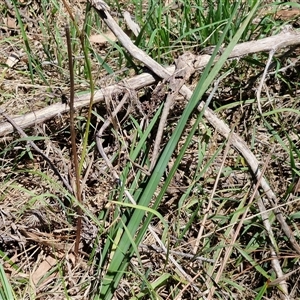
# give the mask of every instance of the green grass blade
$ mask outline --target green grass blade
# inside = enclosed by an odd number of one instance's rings
[[[164,172],[171,156],[179,140],[189,118],[201,98],[207,89],[216,77],[230,54],[233,48],[237,43],[253,16],[260,2],[259,0],[235,35],[232,40],[211,71],[209,70],[213,64],[213,61],[225,37],[226,32],[229,30],[232,19],[233,21],[234,13],[228,23],[212,57],[201,78],[172,136],[165,148],[145,188],[142,192],[138,200],[138,204],[142,206],[148,206]],[[118,284],[125,270],[128,257],[126,256],[130,246],[130,243],[126,234],[124,234],[121,239],[115,253],[111,263],[108,268],[106,275],[103,281],[100,295],[101,299],[111,299],[112,295]],[[139,210],[135,210],[127,226],[128,230],[133,234],[136,232],[145,214]],[[236,10],[240,3],[240,2],[236,2]]]
[[[259,292],[255,298],[255,300],[260,300],[264,298],[265,297],[263,297],[267,290],[268,286],[268,282],[267,282],[263,285],[264,286],[260,288]]]
[[[0,290],[0,295],[3,300],[11,300],[15,299],[14,295],[13,294],[12,288],[7,278],[3,268],[2,264],[0,264],[0,285],[1,283]]]

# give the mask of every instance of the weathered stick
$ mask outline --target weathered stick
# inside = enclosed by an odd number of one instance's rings
[[[158,80],[154,76],[148,73],[143,73],[132,78],[124,80],[118,84],[112,85],[106,88],[97,91],[94,96],[94,103],[98,103],[104,101],[104,95],[115,94],[122,94],[125,87],[129,87],[132,89],[138,90],[144,87],[153,84]],[[22,116],[12,118],[22,129],[27,128],[46,121],[69,111],[69,107],[65,104],[61,103],[56,103],[47,107],[34,112],[28,113]],[[90,99],[90,93],[75,97],[74,108],[78,109],[89,105]],[[0,136],[3,136],[13,132],[14,130],[13,126],[8,122],[2,122],[0,125]],[[176,67],[169,67],[170,72],[174,71]]]
[[[261,52],[268,52],[275,47],[278,49],[295,45],[300,45],[300,33],[292,31],[285,33],[283,32],[274,36],[255,41],[247,42],[236,45],[228,58],[236,58],[245,56],[249,54]],[[24,129],[33,125],[44,122],[63,113],[68,112],[68,108],[65,104],[57,103],[37,111],[13,118],[17,125]],[[96,92],[94,98],[94,103],[102,102],[104,99],[104,94],[109,94],[113,93],[117,94],[122,92],[122,85],[129,86],[130,88],[138,90],[144,87],[155,83],[157,79],[152,75],[148,73],[144,73],[125,80],[118,84],[113,85]],[[74,107],[77,109],[88,105],[90,100],[90,93],[85,94],[87,95],[79,96],[75,99]],[[2,122],[0,128],[0,137],[13,132],[14,130],[13,126],[8,122]],[[197,67],[200,68],[205,67],[210,57],[209,55],[200,55],[198,58],[198,63]],[[168,75],[173,74],[175,67],[171,66],[166,69]]]
[[[256,180],[260,179],[261,186],[269,201],[275,211],[276,218],[281,225],[282,229],[289,239],[295,251],[300,255],[300,247],[296,241],[293,233],[287,224],[280,210],[276,208],[276,196],[269,185],[265,178],[263,177],[257,160],[241,137],[235,133],[231,133],[231,138],[232,146],[238,150],[243,156],[251,168]],[[135,58],[142,62],[156,74],[162,78],[167,79],[171,78],[169,72],[150,57],[143,51],[136,46],[117,24],[111,16],[107,8],[103,6],[103,0],[89,0],[91,4],[96,10],[103,20],[130,54]],[[275,37],[275,36],[264,39],[263,43],[259,45],[254,42],[245,42],[242,47],[238,45],[234,48],[229,58],[233,58],[238,56],[242,56],[242,50],[248,49],[248,53],[254,53],[253,51],[264,48],[264,51],[277,51],[277,50],[288,46],[292,46],[300,44],[300,41],[294,40],[300,37],[300,34],[288,27]],[[215,129],[225,137],[228,138],[230,132],[229,127],[210,110],[207,107],[204,111],[204,115],[206,118]],[[187,86],[183,85],[179,92],[188,99],[190,99],[192,95],[192,91]],[[194,63],[197,68],[205,58],[200,56],[200,60]],[[198,108],[199,110],[203,110],[205,103],[202,101]],[[271,41],[271,45],[267,43]]]

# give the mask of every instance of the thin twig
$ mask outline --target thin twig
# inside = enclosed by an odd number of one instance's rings
[[[67,41],[68,55],[69,66],[70,78],[70,97],[69,101],[70,111],[70,128],[71,136],[72,154],[74,166],[75,173],[76,191],[76,196],[78,203],[82,204],[81,194],[80,177],[80,173],[78,159],[76,143],[76,136],[75,123],[74,118],[75,120],[74,96],[75,95],[74,80],[73,59],[72,55],[71,40],[70,33],[68,25],[65,28]],[[79,246],[81,234],[82,212],[81,206],[78,204],[77,211],[78,216],[77,219],[77,223],[76,238],[74,251],[76,258],[78,255]]]
[[[284,281],[293,274],[299,271],[300,269],[300,267],[298,267],[298,268],[288,273],[283,275],[283,276],[276,279],[268,283],[268,286],[274,286],[279,285],[280,282]]]
[[[89,50],[88,52],[89,47],[86,44],[85,34],[85,30],[79,30],[77,23],[70,7],[67,3],[66,0],[62,0],[66,9],[67,9],[69,15],[76,30],[76,33],[79,38],[84,56],[84,60],[87,71],[86,73],[89,81],[90,94],[89,101],[88,111],[88,115],[86,119],[86,123],[84,136],[82,149],[81,158],[79,166],[79,173],[81,174],[84,161],[85,161],[85,157],[87,154],[88,135],[89,131],[92,114],[92,108],[94,101],[94,90],[95,88],[93,79],[92,75],[90,58],[89,57]]]
[[[260,99],[262,88],[264,83],[269,69],[272,61],[272,59],[275,53],[275,49],[272,49],[269,53],[269,57],[264,70],[259,86],[257,89],[257,100],[259,112],[261,115],[262,116],[261,102]]]

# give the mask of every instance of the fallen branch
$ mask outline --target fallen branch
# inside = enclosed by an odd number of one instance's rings
[[[239,58],[251,54],[261,52],[269,52],[272,48],[280,49],[286,47],[297,45],[300,45],[300,32],[289,31],[287,32],[282,32],[274,36],[266,38],[256,41],[252,41],[239,44],[235,46],[229,58]],[[148,73],[144,73],[128,79],[126,79],[117,84],[107,87],[97,91],[94,96],[94,103],[96,103],[104,101],[104,94],[117,94],[122,93],[124,85],[136,90],[137,90],[150,85],[156,82],[158,78]],[[60,103],[56,103],[37,111],[13,118],[17,125],[24,129],[25,128],[30,127],[36,124],[44,122],[61,114],[68,112],[69,108],[64,104]],[[75,97],[74,109],[78,109],[88,105],[90,100],[90,92],[84,95]],[[8,122],[2,122],[0,128],[0,136],[3,136],[13,132],[14,130],[13,126]],[[207,62],[209,61],[210,55],[205,54],[197,57],[197,63],[196,67],[200,69],[206,66]],[[175,70],[175,66],[172,66],[165,68],[167,76],[171,76]]]
[[[245,42],[235,46],[229,58],[238,58],[253,53],[269,51],[273,49],[278,50],[283,48],[300,44],[300,32],[289,30],[270,37],[256,41]],[[164,68],[153,60],[141,50],[133,44],[126,34],[122,31],[110,15],[102,10],[101,13],[108,26],[115,34],[123,45],[125,41],[126,48],[133,57],[140,60],[159,76],[166,79],[170,78],[174,71],[175,67]],[[124,81],[120,83],[98,91],[94,94],[94,103],[104,101],[104,94],[118,94],[123,93],[124,87],[128,86],[132,89],[138,90],[156,82],[157,78],[150,74],[145,73]],[[21,128],[26,128],[45,121],[68,111],[66,104],[57,103],[43,109],[12,119]],[[232,145],[246,160],[256,178],[261,177],[261,172],[259,167],[259,163],[242,138],[233,132],[231,138]],[[224,137],[228,138],[230,131],[228,125],[218,118],[211,109],[206,108],[204,114],[209,123]],[[285,221],[283,216],[278,209],[275,209],[275,214],[284,232],[290,240],[291,244],[298,254],[300,254],[300,247],[297,243],[291,230]],[[273,208],[275,208],[276,196],[263,176],[260,183],[263,190]],[[90,99],[90,95],[88,92],[86,95],[75,98],[74,108],[77,109],[89,105]],[[0,127],[0,136],[8,134],[14,131],[13,126],[8,122],[3,122]],[[210,55],[199,55],[195,67],[201,69],[209,62]],[[184,85],[179,92],[188,99],[192,96],[192,91]],[[201,110],[205,107],[203,101],[197,109]],[[113,30],[116,26],[117,30]]]
[[[12,118],[17,125],[24,129],[46,121],[55,117],[59,116],[64,113],[69,112],[69,108],[66,104],[60,103],[56,103],[49,106],[34,112],[28,113],[22,116]],[[154,76],[147,73],[142,74],[129,79],[126,79],[119,83],[97,91],[94,95],[94,103],[104,102],[104,95],[114,94],[118,95],[123,93],[124,87],[128,86],[132,89],[138,90],[146,86],[148,86],[156,82],[158,80]],[[75,97],[74,108],[77,109],[88,106],[90,101],[90,93],[88,93],[83,95]],[[13,132],[15,128],[8,122],[4,122],[0,124],[0,136],[4,136]],[[175,67],[171,67],[167,69],[173,72]]]

